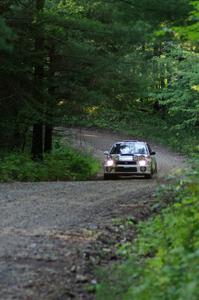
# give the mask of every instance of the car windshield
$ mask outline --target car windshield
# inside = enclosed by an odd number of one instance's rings
[[[123,143],[118,143],[113,146],[110,153],[113,154],[129,155],[140,154],[146,155],[147,153],[147,148],[145,143],[141,142],[130,142],[126,143],[127,142]]]

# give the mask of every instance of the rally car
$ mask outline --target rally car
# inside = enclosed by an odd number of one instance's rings
[[[155,157],[156,153],[152,150],[148,143],[143,141],[131,140],[127,140],[123,141],[117,142],[112,146],[110,151],[104,151],[105,156],[104,165],[104,179],[114,179],[120,176],[132,176],[136,175],[143,176],[148,179],[152,178],[153,174],[157,173],[157,162]]]

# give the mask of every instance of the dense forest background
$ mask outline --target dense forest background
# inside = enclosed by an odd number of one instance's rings
[[[140,1],[132,0],[99,1],[83,0],[1,0],[0,7],[0,80],[1,84],[0,95],[0,122],[1,148],[24,150],[28,144],[34,158],[42,159],[43,153],[51,151],[53,127],[75,119],[80,121],[109,113],[108,118],[110,119],[110,112],[117,117],[116,121],[122,118],[132,119],[132,114],[144,119],[149,115],[153,120],[154,114],[169,123],[169,127],[179,132],[185,129],[196,131],[199,125],[199,84],[198,80],[199,64],[199,1],[179,0],[144,0]]]

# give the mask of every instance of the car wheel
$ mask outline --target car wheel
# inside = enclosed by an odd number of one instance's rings
[[[157,172],[157,162],[154,167],[153,174],[156,174]]]
[[[106,174],[105,172],[104,176],[104,180],[107,180],[116,179],[116,175],[112,174]]]
[[[152,179],[153,175],[151,174],[146,174],[145,177],[147,179]]]

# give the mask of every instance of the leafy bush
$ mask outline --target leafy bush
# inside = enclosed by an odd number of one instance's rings
[[[99,168],[99,163],[95,160],[89,155],[81,153],[76,150],[66,147],[62,146],[55,149],[52,154],[46,154],[42,162],[36,162],[32,160],[29,154],[25,153],[24,154],[16,152],[5,155],[0,159],[0,182],[13,181],[34,181],[69,180],[84,180],[89,178],[95,175]]]
[[[193,127],[198,124],[199,120],[198,112],[199,110],[199,91],[198,78],[199,58],[199,54],[192,51],[187,51],[180,46],[174,44],[173,47],[169,46],[168,48],[164,53],[164,54],[154,60],[164,72],[168,72],[168,77],[165,81],[164,88],[157,90],[151,95],[153,99],[155,99],[164,107],[168,114],[174,121],[173,126],[180,129]]]
[[[121,265],[117,266],[113,272],[108,271],[109,277],[98,287],[97,300],[121,300],[165,300],[173,300],[178,299],[185,300],[189,299],[194,300],[199,299],[199,249],[199,214],[198,210],[199,188],[199,171],[194,171],[194,174],[190,175],[186,178],[181,179],[176,188],[175,204],[163,210],[161,214],[150,220],[142,223],[138,225],[139,233],[136,243],[131,249],[129,259]]]

